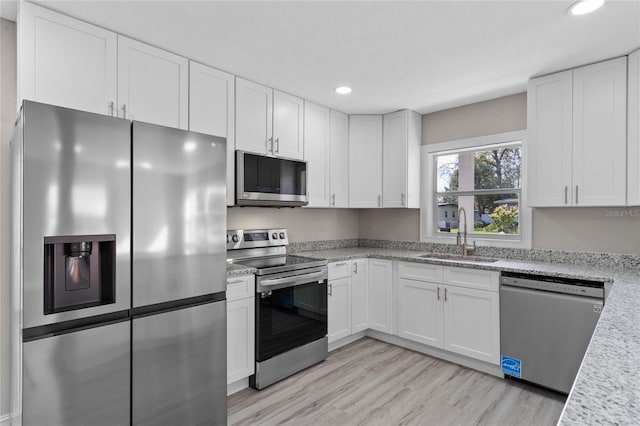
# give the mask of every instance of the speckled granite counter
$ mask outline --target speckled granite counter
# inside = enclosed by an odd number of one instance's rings
[[[243,265],[231,263],[227,262],[227,277],[237,276],[242,275],[253,274],[256,270],[255,268],[249,267]]]
[[[401,250],[369,247],[353,247],[323,250],[299,251],[296,255],[325,259],[330,262],[367,257],[458,266],[467,266],[479,269],[498,270],[607,281],[614,283],[587,351],[581,367],[560,419],[559,425],[593,424],[616,425],[640,423],[640,269],[629,267],[592,266],[581,264],[564,264],[502,259],[492,263],[459,261],[418,258],[424,251]]]

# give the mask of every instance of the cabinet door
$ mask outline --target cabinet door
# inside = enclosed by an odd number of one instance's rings
[[[19,40],[18,63],[19,89],[18,100],[25,99],[96,113],[111,115],[117,99],[117,34],[25,2],[19,2],[18,28]]]
[[[304,152],[307,163],[307,184],[309,207],[330,207],[329,173],[330,149],[329,145],[330,117],[330,111],[328,108],[305,101],[304,128]]]
[[[223,137],[227,138],[227,168],[226,172],[227,190],[227,206],[233,206],[235,199],[235,135],[234,126],[235,104],[235,80],[233,75],[218,70],[195,62],[190,62],[189,75],[189,130]]]
[[[399,283],[399,304],[400,308],[398,313],[399,319],[399,336],[411,340],[421,343],[441,348],[443,347],[443,286],[439,284],[400,278]]]
[[[382,207],[382,115],[352,115],[349,119],[349,206],[354,208]]]
[[[351,333],[351,311],[350,307],[351,301],[350,288],[351,278],[347,277],[329,281],[328,286],[328,339],[329,343],[350,335]]]
[[[188,129],[188,60],[177,55],[122,36],[118,36],[118,95],[119,113],[121,117],[170,127]]]
[[[273,153],[277,156],[302,160],[304,156],[303,130],[304,118],[303,100],[285,93],[273,90],[273,136],[274,140]]]
[[[467,356],[494,364],[499,364],[500,345],[499,338],[499,292],[485,291],[452,286],[445,286],[444,301],[444,349]]]
[[[627,59],[623,57],[575,69],[573,79],[574,102],[573,115],[573,163],[574,205],[583,206],[608,206],[617,205],[622,206],[626,204],[626,145]]]
[[[262,154],[270,153],[273,148],[272,129],[273,123],[272,119],[273,97],[273,89],[240,78],[236,78],[236,112],[235,117],[236,121],[235,125],[236,133],[236,149]]]
[[[413,111],[404,110],[385,115],[383,122],[383,192],[383,207],[398,208],[419,208],[420,168],[421,124],[421,116]]]
[[[349,122],[348,115],[337,111],[331,110],[330,115],[330,159],[329,163],[330,169],[330,175],[331,207],[339,207],[344,208],[348,207],[349,172],[349,146],[348,142],[349,132]]]
[[[527,96],[528,135],[527,152],[527,180],[528,190],[527,197],[528,205],[534,207],[546,207],[572,205],[572,99],[573,83],[572,70],[555,74],[531,80],[528,85]]]
[[[640,49],[629,55],[628,60],[628,153],[629,157],[627,169],[628,192],[627,199],[627,204],[634,206],[640,205]]]
[[[227,384],[233,383],[254,374],[255,368],[255,301],[253,296],[245,299],[227,302]]]
[[[354,333],[368,329],[368,259],[362,259],[352,261],[351,290],[351,332]]]
[[[369,319],[369,328],[391,334],[393,329],[393,312],[392,261],[388,260],[369,259],[368,271],[369,277],[369,311],[368,315]]]

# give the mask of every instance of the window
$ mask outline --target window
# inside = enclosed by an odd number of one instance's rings
[[[528,247],[530,238],[529,211],[525,206],[523,188],[523,145],[524,131],[423,146],[423,161],[426,169],[421,218],[422,241],[453,243],[458,232],[467,231],[469,239],[485,245],[496,246]]]

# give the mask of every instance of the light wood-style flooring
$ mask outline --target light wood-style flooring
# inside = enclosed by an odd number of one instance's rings
[[[561,413],[565,398],[559,394],[505,380],[454,364],[369,338],[363,338],[330,353],[325,361],[260,391],[246,389],[228,397],[228,425],[235,425],[429,425],[555,425]]]

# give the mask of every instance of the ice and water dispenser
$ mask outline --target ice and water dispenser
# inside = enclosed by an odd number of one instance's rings
[[[115,234],[102,235],[62,236],[44,238],[44,315],[60,312],[108,304],[115,302]]]

